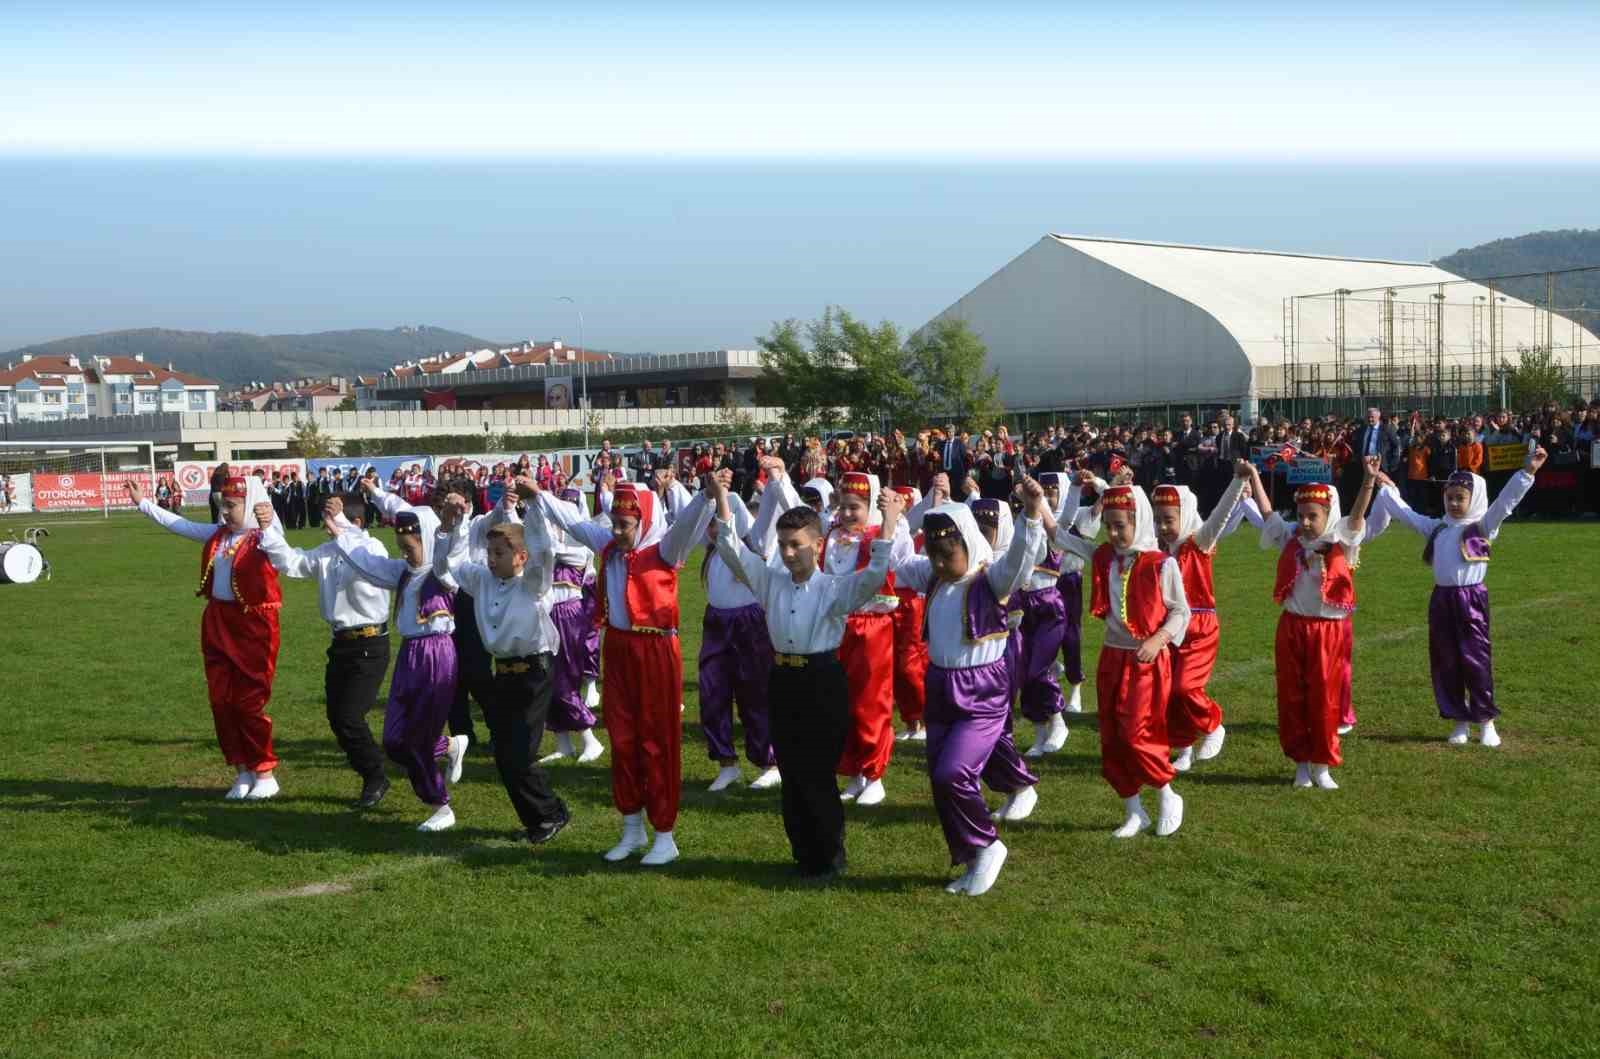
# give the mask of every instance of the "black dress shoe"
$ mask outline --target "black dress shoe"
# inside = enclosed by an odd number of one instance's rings
[[[373,808],[381,802],[391,787],[386,777],[381,775],[365,781],[360,795],[355,804],[355,809],[364,810]]]
[[[543,845],[554,839],[558,833],[566,827],[570,820],[570,814],[564,812],[559,818],[542,823],[539,827],[530,829],[526,832],[527,840],[534,845]]]

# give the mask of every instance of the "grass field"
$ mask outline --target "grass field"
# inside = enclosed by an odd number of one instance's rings
[[[282,651],[273,705],[284,795],[260,806],[217,800],[229,777],[215,749],[197,652],[196,547],[130,518],[57,528],[46,544],[55,580],[0,590],[0,1053],[7,1056],[486,1055],[1572,1055],[1600,1049],[1600,639],[1593,608],[1600,596],[1599,525],[1516,523],[1501,534],[1491,574],[1504,747],[1447,747],[1430,697],[1424,620],[1429,580],[1417,538],[1397,530],[1367,548],[1357,582],[1355,701],[1360,715],[1335,792],[1295,791],[1276,743],[1270,649],[1272,560],[1247,532],[1225,541],[1216,568],[1225,639],[1213,691],[1228,713],[1225,753],[1179,780],[1188,815],[1175,839],[1111,840],[1120,804],[1101,777],[1093,714],[1075,721],[1065,750],[1042,764],[1039,810],[1004,833],[1012,854],[995,890],[979,900],[945,895],[946,858],[919,750],[897,750],[883,807],[849,810],[850,875],[826,888],[791,879],[775,792],[704,793],[714,772],[694,720],[700,585],[684,577],[687,690],[681,861],[661,871],[605,865],[599,855],[617,837],[606,763],[554,769],[575,820],[551,847],[535,852],[511,837],[515,820],[486,755],[469,757],[453,831],[427,837],[413,830],[422,813],[400,775],[379,811],[358,816],[346,808],[356,786],[326,728],[320,700],[325,633],[308,583],[288,583]],[[1091,621],[1085,650],[1091,669],[1101,630]]]

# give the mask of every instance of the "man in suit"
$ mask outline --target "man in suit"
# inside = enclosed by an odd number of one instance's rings
[[[1342,491],[1352,498],[1359,488],[1364,471],[1364,460],[1370,456],[1378,457],[1382,471],[1391,477],[1397,477],[1401,472],[1402,452],[1397,432],[1392,425],[1383,424],[1381,410],[1369,407],[1366,411],[1366,423],[1352,433],[1349,443],[1354,458],[1347,461]]]
[[[964,439],[965,433],[957,434],[954,424],[948,424],[945,430],[946,439],[944,443],[942,454],[944,471],[953,483],[962,481],[967,475],[968,464],[967,451]]]
[[[1182,414],[1179,427],[1174,433],[1169,444],[1177,483],[1194,487],[1200,485],[1200,454],[1198,450],[1202,441],[1201,431],[1197,429],[1190,414]]]

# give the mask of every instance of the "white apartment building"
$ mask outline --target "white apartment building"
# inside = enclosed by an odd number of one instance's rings
[[[79,358],[73,354],[40,356],[25,354],[0,368],[0,424],[97,418],[156,413],[216,412],[219,383],[144,361],[144,355]]]

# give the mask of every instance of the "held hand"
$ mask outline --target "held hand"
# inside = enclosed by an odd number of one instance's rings
[[[1136,653],[1137,660],[1141,663],[1148,664],[1158,658],[1166,646],[1163,636],[1159,633],[1142,642]]]
[[[772,456],[764,456],[759,461],[760,468],[765,471],[770,479],[779,479],[786,473],[786,465],[782,459]]]
[[[1038,517],[1044,504],[1044,489],[1036,479],[1030,477],[1023,479],[1019,486],[1028,511],[1034,517]]]
[[[1382,473],[1379,458],[1375,456],[1369,456],[1364,458],[1364,475],[1367,482],[1372,482]]]
[[[900,518],[905,508],[905,501],[902,495],[891,489],[881,490],[878,497],[878,507],[884,518],[885,525],[890,526]]]
[[[1545,463],[1548,457],[1547,451],[1542,447],[1537,447],[1527,458],[1524,469],[1531,474],[1536,474]]]
[[[336,497],[332,497],[325,502],[323,509],[324,522],[342,515],[343,511],[343,507],[342,498]]]
[[[124,488],[131,502],[136,506],[141,503],[144,497],[144,492],[141,483],[132,479],[124,481]]]
[[[727,494],[728,486],[724,480],[721,471],[706,476],[704,491],[708,502],[716,504]]]
[[[1240,459],[1234,461],[1233,470],[1234,476],[1238,478],[1247,479],[1251,477],[1253,466],[1248,460]]]
[[[733,480],[733,470],[726,468],[715,471],[708,477],[717,483],[724,492],[731,491]]]
[[[253,513],[260,528],[264,530],[271,526],[274,515],[274,510],[271,504],[266,502],[256,503],[253,509]]]
[[[382,492],[382,488],[375,476],[370,476],[364,475],[358,480],[361,487],[369,494],[375,496]]]
[[[613,491],[616,480],[616,472],[612,469],[608,467],[604,472],[599,481],[599,487],[602,491],[607,492]]]
[[[532,476],[524,475],[513,479],[512,487],[516,495],[526,499],[531,499],[535,497],[542,491],[536,480]]]
[[[951,495],[951,488],[948,474],[943,471],[934,475],[930,487],[930,493],[937,497],[940,501],[947,500]]]

